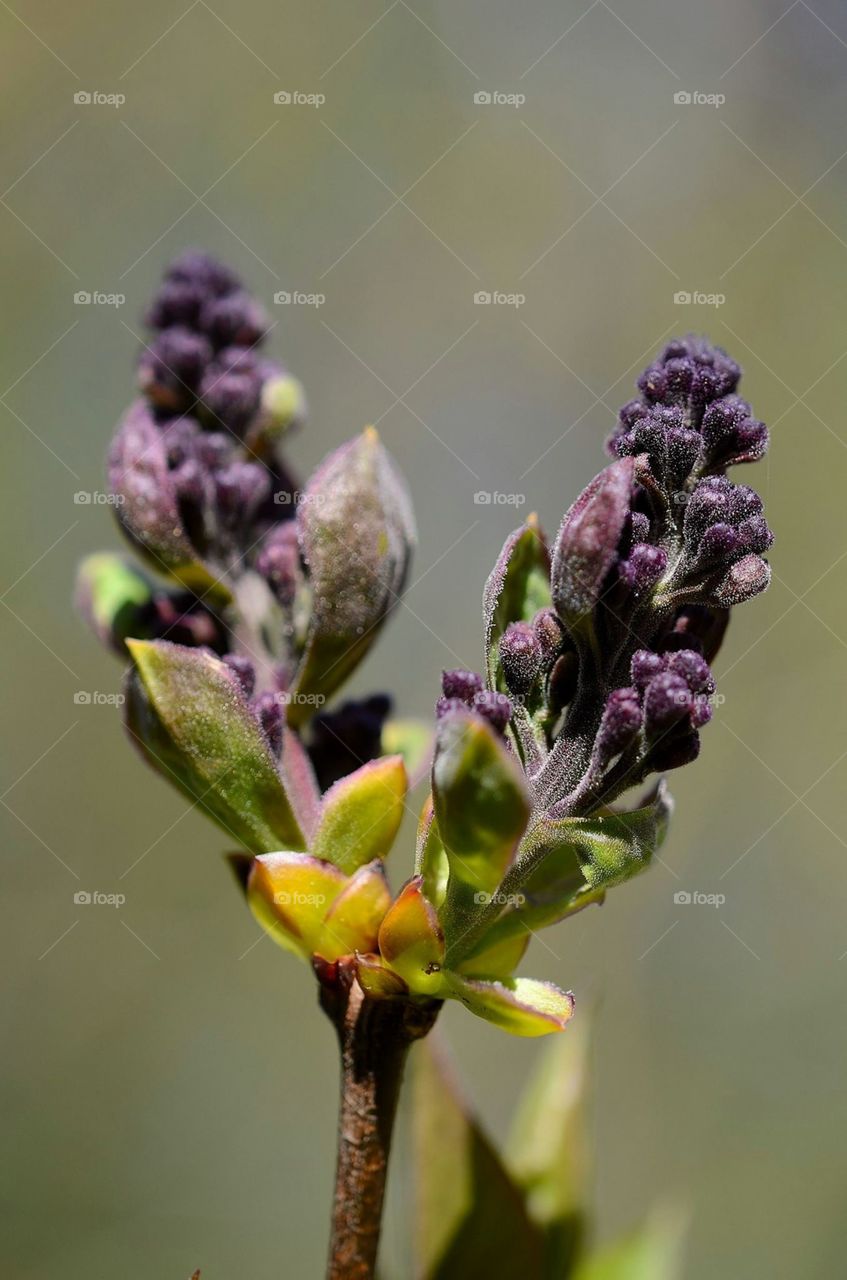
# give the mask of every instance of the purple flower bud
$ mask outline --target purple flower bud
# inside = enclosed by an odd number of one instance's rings
[[[707,562],[713,560],[721,560],[731,556],[738,546],[739,540],[738,535],[731,525],[724,522],[719,522],[707,528],[700,542],[698,557],[698,562]]]
[[[633,543],[645,542],[649,542],[651,527],[649,517],[642,512],[634,511],[631,517],[631,532]]]
[[[383,725],[391,710],[391,699],[385,694],[375,694],[364,700],[344,702],[336,711],[319,713],[311,722],[311,739],[308,745],[308,751],[321,791],[325,791],[335,782],[381,754]]]
[[[700,739],[698,733],[694,730],[681,734],[674,733],[658,742],[651,758],[653,768],[661,772],[680,767],[693,762],[698,757],[700,750]]]
[[[689,717],[693,706],[692,694],[686,681],[680,676],[671,672],[663,672],[653,678],[645,691],[644,700],[644,713],[645,727],[648,735],[654,736],[662,733]]]
[[[228,268],[210,255],[196,250],[188,250],[175,259],[167,269],[165,280],[191,284],[208,294],[221,295],[240,289],[241,283],[237,276]]]
[[[156,407],[170,411],[177,411],[191,404],[195,398],[204,370],[211,357],[211,349],[208,342],[203,336],[183,327],[173,327],[162,331],[142,353],[139,360],[139,386]]]
[[[204,432],[198,438],[196,444],[196,455],[201,464],[209,470],[218,470],[226,465],[234,455],[232,439],[222,432]]]
[[[504,733],[511,718],[513,709],[511,701],[507,696],[500,693],[488,690],[484,690],[476,696],[473,705],[473,710],[489,723],[498,733]]]
[[[277,599],[285,608],[289,608],[294,602],[298,585],[302,580],[297,530],[293,520],[273,528],[267,536],[256,561],[256,569],[268,582]]]
[[[713,708],[708,696],[699,695],[694,698],[694,703],[691,715],[691,720],[692,726],[696,729],[702,727],[712,719]]]
[[[667,553],[660,548],[644,543],[638,543],[632,549],[627,559],[620,564],[620,575],[633,592],[640,594],[648,590],[658,582],[667,567]]]
[[[484,682],[481,676],[475,672],[463,669],[458,669],[442,672],[442,691],[445,698],[450,699],[457,699],[469,707],[473,705],[475,698],[484,691]]]
[[[200,387],[200,397],[203,409],[218,423],[237,435],[243,435],[250,422],[256,415],[260,406],[262,382],[257,372],[221,371],[216,364],[208,368]]]
[[[165,282],[155,297],[146,317],[146,322],[149,327],[159,330],[174,326],[184,326],[191,329],[196,328],[205,296],[205,290],[193,283],[175,280]]]
[[[546,669],[550,667],[561,652],[564,640],[564,632],[560,621],[552,608],[547,607],[538,611],[532,621],[532,627],[539,646],[542,666]]]
[[[261,341],[268,329],[268,319],[263,309],[245,292],[236,292],[210,300],[202,311],[201,326],[216,348],[225,347],[235,344],[249,348]]]
[[[265,691],[252,700],[251,706],[269,741],[271,748],[275,755],[279,756],[282,746],[284,716],[280,696],[270,691]]]
[[[233,672],[243,692],[248,698],[252,696],[254,690],[256,676],[254,664],[250,659],[243,655],[237,654],[226,654],[223,659],[226,664]]]
[[[769,565],[756,554],[749,554],[732,565],[714,589],[713,595],[715,604],[723,608],[728,608],[752,598],[764,590],[769,584],[771,575]]]
[[[682,677],[693,694],[710,694],[714,692],[715,684],[708,664],[702,655],[691,649],[682,649],[671,653],[667,659],[667,670]]]
[[[631,745],[640,732],[642,724],[642,710],[637,689],[633,688],[620,688],[612,692],[608,697],[596,739],[596,751],[604,765]]]
[[[773,544],[773,535],[764,517],[760,515],[753,515],[740,522],[738,529],[738,539],[740,548],[746,552],[763,553]]]
[[[513,622],[507,627],[499,641],[499,658],[504,680],[511,694],[520,696],[529,692],[537,677],[541,667],[542,649],[532,625],[526,622]]]
[[[623,458],[604,469],[583,492],[565,516],[555,544],[551,573],[551,586],[554,605],[560,617],[574,626],[591,613],[599,600],[606,577],[617,557],[620,539],[630,512],[634,462],[631,458]]]
[[[222,519],[230,523],[243,522],[250,518],[255,509],[270,491],[270,478],[265,468],[255,463],[243,462],[235,462],[215,474],[215,493],[217,506]]]
[[[207,495],[207,474],[195,459],[189,458],[171,471],[171,477],[176,493],[180,500],[198,506],[203,504]]]
[[[636,688],[643,692],[652,679],[666,669],[666,662],[660,655],[647,650],[642,649],[635,652],[631,660],[631,677]]]

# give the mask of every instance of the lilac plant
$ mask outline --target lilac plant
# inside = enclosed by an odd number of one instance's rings
[[[109,456],[109,478],[122,531],[145,565],[104,553],[81,567],[77,599],[101,639],[129,659],[125,727],[144,758],[222,826],[237,847],[230,857],[252,913],[277,944],[309,965],[340,1040],[343,1071],[330,1277],[370,1277],[374,1271],[392,1121],[406,1050],[428,1032],[446,998],[517,1036],[563,1031],[574,1011],[573,994],[515,973],[532,933],[596,902],[648,864],[665,835],[671,804],[662,774],[695,760],[716,692],[712,669],[732,609],[767,587],[770,534],[757,494],[726,477],[728,467],[763,457],[768,431],[736,392],[741,370],[722,351],[695,337],[672,342],[639,379],[639,397],[624,406],[608,447],[613,460],[574,501],[550,546],[533,516],[507,539],[484,589],[483,671],[445,671],[433,728],[393,718],[386,694],[325,708],[361,660],[404,589],[415,536],[410,500],[401,477],[371,427],[330,455],[300,490],[281,447],[305,416],[304,392],[292,376],[261,354],[268,318],[227,267],[190,252],[172,264],[148,314],[151,338],[138,357],[139,396],[118,428]],[[419,819],[414,873],[392,894],[383,864],[401,825],[410,785],[431,755],[431,789]],[[636,804],[618,801],[653,777],[651,788]],[[537,1277],[576,1275],[560,1263]]]

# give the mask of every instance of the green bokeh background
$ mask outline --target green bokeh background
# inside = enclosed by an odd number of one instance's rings
[[[743,390],[774,430],[770,460],[744,476],[762,490],[777,539],[771,592],[739,610],[716,668],[723,702],[696,765],[672,780],[678,807],[661,866],[532,946],[526,970],[572,988],[594,1027],[595,1188],[599,1234],[607,1239],[668,1197],[691,1212],[686,1274],[694,1280],[829,1278],[843,1272],[846,1145],[845,601],[846,208],[847,19],[837,1],[719,3],[462,0],[355,4],[218,0],[140,5],[16,0],[0,9],[4,476],[2,567],[4,667],[3,862],[3,1273],[18,1280],[179,1279],[202,1265],[204,1280],[320,1275],[325,1244],[336,1092],[334,1049],[308,975],[258,936],[231,884],[221,836],[133,756],[113,706],[74,704],[75,691],[117,692],[121,672],[76,619],[69,602],[75,564],[85,552],[119,544],[106,506],[74,504],[75,492],[102,490],[106,443],[129,396],[143,308],[168,257],[194,243],[229,259],[274,312],[270,346],[307,384],[312,416],[290,451],[302,471],[371,420],[411,480],[421,535],[411,590],[353,687],[392,689],[403,712],[429,715],[443,665],[479,665],[481,584],[516,515],[514,506],[474,504],[476,490],[520,495],[549,529],[603,461],[602,443],[640,368],[671,332],[705,330],[744,363]],[[516,1094],[540,1052],[450,1008],[443,1018],[465,1078],[492,1133],[503,1134]],[[400,1141],[385,1244],[393,1275],[407,1277],[408,1148]],[[122,909],[75,906],[77,889],[126,894]],[[322,308],[272,305],[280,289],[326,294]],[[522,307],[473,305],[477,289],[524,293]],[[76,290],[126,294],[122,308],[74,305]],[[274,105],[279,89],[325,94],[323,107]],[[674,305],[675,290],[725,294],[722,307]],[[720,909],[674,904],[679,890],[725,894]],[[126,94],[121,108],[73,103],[78,90]],[[525,94],[522,107],[474,105],[479,90]],[[720,108],[674,103],[677,91],[725,94]],[[411,825],[393,853],[395,882],[410,868]]]

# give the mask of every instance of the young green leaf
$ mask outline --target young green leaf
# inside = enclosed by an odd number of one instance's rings
[[[359,868],[333,903],[325,917],[316,949],[325,960],[332,961],[343,955],[375,952],[380,925],[391,904],[391,896],[381,861],[376,860]]]
[[[439,996],[443,982],[444,937],[433,906],[423,895],[421,877],[413,877],[400,893],[383,920],[379,933],[379,951],[385,961],[404,981],[414,994]]]
[[[433,1045],[437,1032],[413,1049],[413,1124],[415,1175],[415,1280],[469,1280],[484,1276],[496,1280],[544,1280],[541,1239],[527,1215],[519,1192],[511,1180],[498,1155],[468,1109],[439,1047]]]
[[[503,741],[481,717],[456,710],[443,717],[438,726],[433,772],[433,796],[438,828],[450,862],[451,875],[481,893],[489,893],[496,888],[512,859],[530,814],[530,799],[524,775],[515,757],[509,753]]]
[[[262,927],[284,948],[307,960],[320,949],[325,917],[345,888],[345,878],[337,869],[306,854],[285,852],[275,852],[254,858],[247,885],[247,900],[253,914]]]
[[[461,1001],[476,1015],[515,1035],[527,1037],[534,1037],[564,1030],[573,1013],[574,1001],[572,993],[562,991],[550,983],[526,978],[513,978],[494,981],[464,977],[456,973],[445,973],[446,988],[442,994]]]
[[[209,653],[164,642],[127,641],[134,662],[127,683],[126,725],[145,759],[249,850],[257,854],[283,848],[303,850],[307,844],[294,814],[268,743],[228,667]]]
[[[655,1214],[642,1226],[626,1239],[591,1256],[576,1269],[572,1280],[680,1280],[682,1273],[681,1267],[684,1224],[680,1215],[667,1212]]]
[[[585,1203],[588,1192],[588,1145],[585,1110],[588,1070],[588,1040],[584,1016],[579,1018],[567,1036],[555,1037],[546,1048],[536,1072],[522,1096],[506,1152],[507,1165],[523,1191],[530,1216],[543,1234],[547,1276],[570,1276],[585,1237]]]
[[[311,853],[333,863],[348,875],[361,866],[388,853],[398,831],[404,812],[407,781],[402,756],[392,756],[372,761],[336,782],[324,796],[317,826],[311,844]]]

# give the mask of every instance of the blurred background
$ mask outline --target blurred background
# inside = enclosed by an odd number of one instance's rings
[[[274,316],[269,348],[306,383],[312,413],[289,451],[302,474],[367,422],[374,422],[412,483],[421,541],[409,593],[350,690],[390,689],[402,713],[430,716],[442,666],[481,664],[481,587],[505,535],[532,509],[549,529],[604,461],[603,441],[642,368],[672,333],[705,331],[744,365],[743,392],[774,430],[770,460],[739,476],[761,490],[776,537],[770,593],[738,610],[716,668],[722,703],[697,764],[672,779],[678,805],[663,863],[532,946],[526,969],[571,988],[593,1026],[595,1185],[599,1236],[610,1239],[667,1198],[690,1210],[690,1279],[829,1277],[843,1272],[847,916],[845,684],[847,285],[847,17],[836,0],[736,2],[424,0],[94,3],[11,0],[0,8],[2,371],[6,496],[2,509],[4,921],[4,1273],[19,1280],[182,1277],[201,1265],[204,1280],[320,1275],[325,1249],[336,1104],[336,1053],[307,976],[260,935],[232,886],[222,835],[137,761],[108,702],[122,675],[71,611],[74,566],[86,552],[120,545],[103,493],[103,459],[114,425],[130,398],[143,309],[168,258],[194,244],[232,263]],[[499,1137],[540,1050],[448,1008],[443,1022],[488,1128]],[[393,1276],[411,1276],[405,1234],[410,1156],[401,1131],[386,1241]],[[121,908],[75,905],[78,890],[124,894]],[[411,828],[393,852],[395,884],[411,867]],[[675,903],[683,892],[723,895],[719,908]],[[319,297],[274,305],[280,291]],[[119,296],[85,305],[77,293]]]

